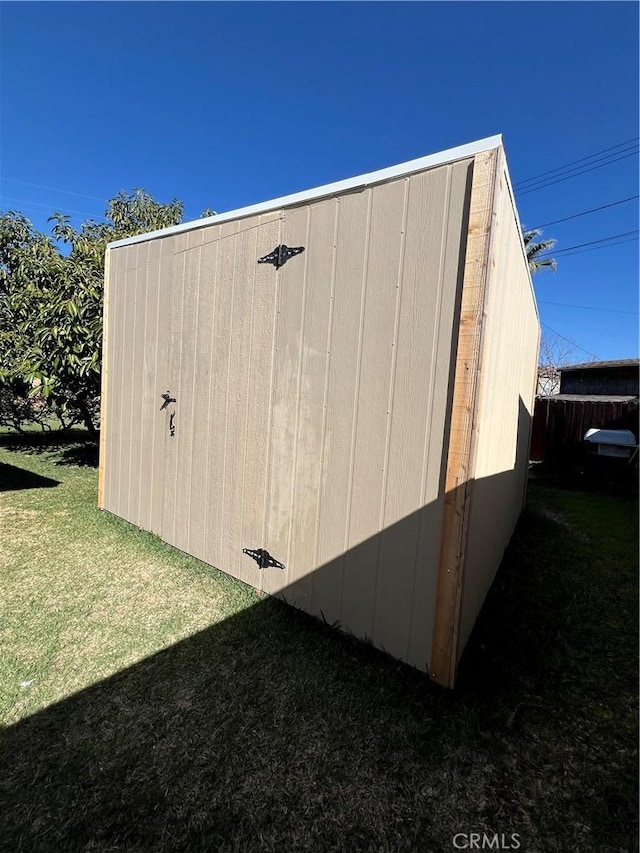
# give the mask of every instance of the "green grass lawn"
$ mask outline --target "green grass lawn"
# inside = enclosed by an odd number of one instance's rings
[[[0,639],[0,711],[4,725],[0,758],[0,851],[167,853],[171,851],[274,851],[452,852],[455,833],[518,833],[521,851],[637,851],[637,500],[531,484],[529,502],[464,657],[456,691],[442,691],[418,673],[292,609],[266,598],[96,508],[95,448],[78,434],[0,438],[0,564],[2,576]]]

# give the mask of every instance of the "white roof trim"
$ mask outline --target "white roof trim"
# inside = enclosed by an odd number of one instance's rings
[[[337,195],[345,191],[358,189],[476,155],[476,154],[502,146],[502,135],[496,135],[487,138],[366,174],[303,191],[249,206],[140,235],[112,242],[106,247],[111,249],[182,233],[220,223],[295,205],[325,197]]]

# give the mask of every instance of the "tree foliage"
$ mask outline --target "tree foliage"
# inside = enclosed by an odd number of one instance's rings
[[[556,239],[538,241],[538,239],[542,234],[541,229],[525,229],[523,232],[523,239],[527,257],[530,272],[533,274],[543,269],[549,269],[554,272],[558,264],[555,259],[548,257],[540,257],[545,253],[551,250],[556,245]]]
[[[108,202],[104,222],[87,221],[76,231],[67,217],[57,212],[51,217],[52,237],[37,232],[22,213],[11,211],[0,215],[0,383],[4,391],[4,400],[26,385],[31,396],[42,396],[64,422],[83,422],[91,432],[96,429],[100,386],[104,258],[106,246],[112,241],[178,224],[182,220],[183,206],[178,199],[163,205],[143,190],[136,190],[132,193],[120,192]]]

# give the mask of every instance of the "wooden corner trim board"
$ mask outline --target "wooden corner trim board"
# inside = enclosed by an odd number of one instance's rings
[[[103,343],[101,373],[100,422],[99,455],[98,484],[98,509],[104,509],[105,456],[106,446],[106,429],[105,429],[107,406],[108,350],[107,346],[108,338],[107,332],[108,322],[108,306],[109,284],[110,262],[111,250],[107,248],[105,254],[103,305],[103,333],[102,337]]]
[[[530,394],[531,416],[529,424],[527,443],[527,448],[530,453],[533,427],[533,417],[535,409],[535,402],[537,390],[538,378],[537,369],[533,371],[533,387]],[[526,505],[528,493],[528,476],[525,475],[522,493],[522,497],[521,510],[524,511]],[[538,331],[536,355],[536,367],[539,363],[541,338],[541,327],[538,322]]]
[[[467,243],[463,278],[448,453],[446,466],[443,520],[438,571],[430,669],[431,677],[442,686],[453,687],[458,659],[457,649],[469,509],[473,478],[472,465],[476,428],[477,398],[487,287],[492,220],[498,183],[497,172],[500,148],[477,154],[474,159]]]

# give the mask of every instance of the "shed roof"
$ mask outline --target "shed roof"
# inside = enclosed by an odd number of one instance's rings
[[[470,157],[482,152],[494,149],[502,145],[502,135],[495,135],[464,145],[449,149],[379,170],[249,206],[155,231],[112,242],[108,245],[109,249],[146,241],[193,230],[228,221],[300,204],[309,201],[332,196],[348,191],[352,191],[414,173]]]
[[[597,395],[559,394],[551,395],[539,395],[539,399],[549,400],[553,402],[561,402],[565,401],[578,402],[592,402],[601,403],[614,402],[616,403],[638,401],[638,395]]]
[[[636,366],[640,365],[640,358],[633,358],[631,359],[626,359],[603,361],[596,361],[584,363],[561,366],[560,369],[563,372],[568,372],[576,370],[597,369],[619,368]]]

